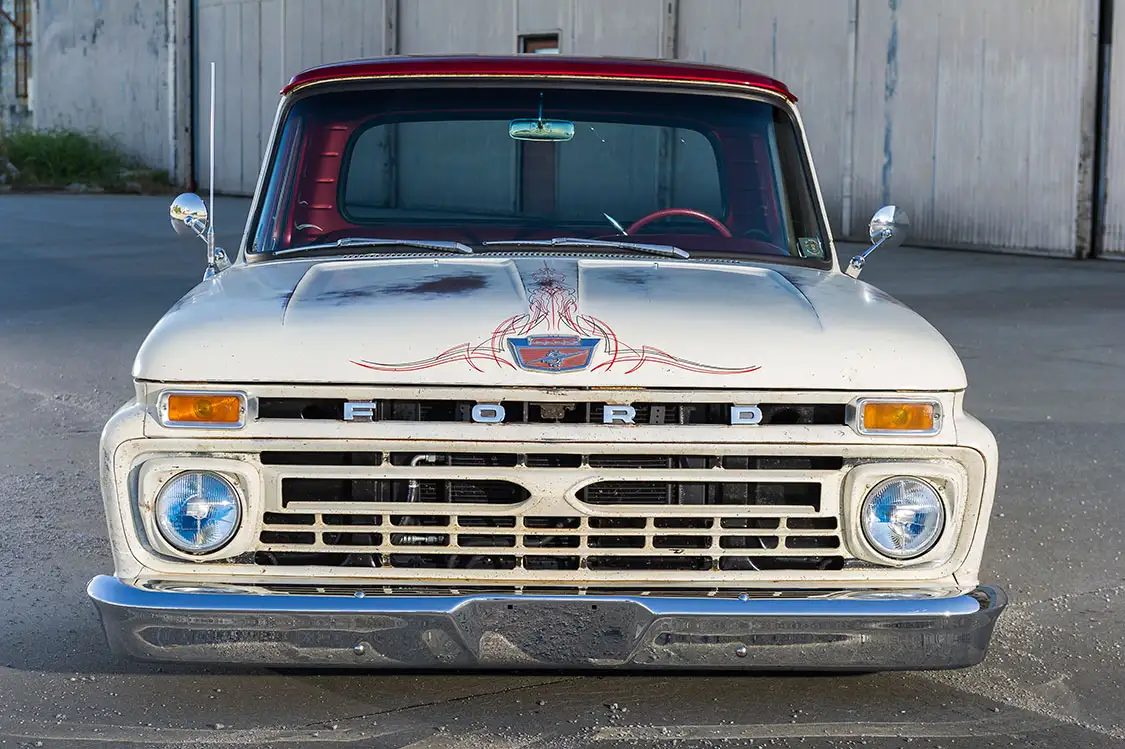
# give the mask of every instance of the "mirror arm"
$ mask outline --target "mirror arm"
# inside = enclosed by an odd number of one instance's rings
[[[893,232],[887,229],[883,234],[879,241],[862,253],[852,258],[845,272],[845,274],[853,278],[858,278],[864,267],[867,259],[871,254],[877,250],[892,237]]]
[[[183,223],[194,231],[199,239],[205,242],[207,242],[206,232],[208,227],[198,225],[198,222],[191,216],[185,216],[183,219]]]

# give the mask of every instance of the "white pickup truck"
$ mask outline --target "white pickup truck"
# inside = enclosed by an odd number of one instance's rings
[[[151,660],[376,668],[634,668],[857,670],[958,668],[983,659],[1006,594],[978,580],[998,466],[991,431],[962,409],[966,375],[952,347],[916,313],[858,278],[867,254],[839,264],[793,94],[779,81],[739,70],[674,62],[527,55],[508,57],[404,57],[334,64],[301,72],[285,89],[240,249],[229,257],[215,247],[204,201],[184,194],[171,207],[174,228],[209,240],[207,273],[151,330],[133,365],[137,393],[106,425],[101,444],[102,483],[115,569],[88,585],[111,646],[119,654]],[[908,222],[902,210],[887,206],[871,222],[872,250],[900,245]]]

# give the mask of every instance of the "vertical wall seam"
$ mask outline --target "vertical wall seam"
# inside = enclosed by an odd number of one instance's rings
[[[177,126],[179,106],[178,98],[177,73],[178,38],[179,26],[177,22],[178,0],[166,0],[165,5],[166,31],[165,40],[168,59],[166,84],[167,90],[168,122],[168,158],[167,167],[169,178],[174,181],[177,179]]]
[[[887,45],[884,82],[884,127],[883,160],[881,179],[881,201],[884,206],[890,203],[891,180],[893,176],[893,145],[894,115],[893,106],[898,84],[898,14],[899,0],[888,0],[891,27]]]
[[[841,234],[843,239],[852,239],[853,192],[854,186],[854,142],[856,122],[856,111],[859,23],[859,0],[849,0],[849,10],[847,36],[847,68],[845,84],[847,88],[846,107],[844,122],[841,210]]]
[[[678,32],[680,9],[680,0],[664,0],[664,14],[662,26],[661,57],[668,59],[675,59],[678,55]]]
[[[1079,26],[1079,60],[1083,67],[1081,85],[1079,136],[1075,188],[1075,224],[1073,256],[1080,259],[1091,257],[1093,243],[1095,186],[1093,182],[1097,132],[1097,116],[1099,55],[1098,28],[1100,5],[1099,0],[1088,0],[1082,5],[1086,23]]]
[[[1100,257],[1105,254],[1106,235],[1107,185],[1108,154],[1111,123],[1111,96],[1114,15],[1115,11],[1114,0],[1099,0],[1098,35],[1097,106],[1093,186],[1094,192],[1091,221],[1092,227],[1092,238],[1089,257]]]

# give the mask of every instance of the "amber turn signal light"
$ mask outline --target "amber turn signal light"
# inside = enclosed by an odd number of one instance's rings
[[[869,401],[862,404],[861,421],[861,431],[868,432],[935,432],[937,425],[937,405],[931,402],[907,402]]]
[[[232,394],[188,394],[175,393],[167,395],[166,408],[166,421],[171,424],[206,424],[239,425],[243,418],[242,397]]]

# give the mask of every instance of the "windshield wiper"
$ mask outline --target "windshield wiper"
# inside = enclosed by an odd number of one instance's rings
[[[273,255],[283,255],[301,252],[328,249],[361,248],[385,248],[394,247],[410,249],[422,249],[453,253],[472,254],[474,249],[462,243],[451,241],[371,238],[344,238],[334,242],[308,245],[275,251]]]
[[[483,246],[546,247],[577,248],[599,248],[624,250],[653,255],[682,258],[690,258],[690,253],[676,246],[590,239],[559,237],[547,240],[499,240],[482,242]]]

